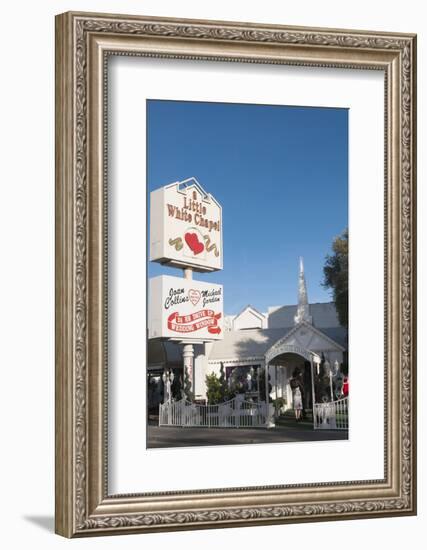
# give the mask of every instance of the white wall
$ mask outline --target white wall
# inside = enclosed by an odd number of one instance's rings
[[[0,516],[2,520],[1,544],[5,548],[108,548],[141,548],[144,544],[152,550],[168,547],[186,548],[202,544],[205,549],[240,545],[243,539],[247,550],[264,546],[326,549],[337,545],[347,550],[378,545],[388,550],[399,549],[410,543],[416,548],[427,525],[425,507],[426,477],[422,465],[425,460],[425,403],[419,399],[419,517],[323,523],[150,535],[67,541],[52,534],[54,502],[54,410],[53,406],[54,354],[53,342],[54,228],[54,118],[54,14],[70,9],[183,17],[240,20],[257,22],[419,32],[419,98],[424,97],[426,88],[423,2],[408,0],[404,3],[388,0],[354,2],[305,0],[298,2],[208,0],[204,2],[193,0],[146,0],[139,2],[127,0],[89,0],[30,2],[17,0],[4,4],[2,10],[2,29],[1,144],[2,158],[0,218],[2,240],[0,317],[2,342],[2,389],[0,401],[2,423],[0,485],[2,492]],[[420,343],[418,387],[426,387],[425,362],[425,312],[427,305],[422,285],[419,290]],[[425,280],[425,220],[419,215],[419,281]],[[424,102],[419,103],[419,150],[424,152],[426,120]],[[420,212],[426,211],[426,193],[420,184],[419,201]],[[420,183],[425,180],[424,159],[420,158],[418,174]],[[192,468],[203,467],[193,463]]]

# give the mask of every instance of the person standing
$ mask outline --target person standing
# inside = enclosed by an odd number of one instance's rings
[[[297,422],[302,420],[303,400],[303,387],[299,370],[296,368],[293,373],[292,380],[291,378],[290,384],[292,389],[293,401],[293,405],[295,416]]]
[[[345,376],[343,382],[342,393],[344,398],[348,396],[349,392],[349,383],[348,376]]]
[[[297,386],[294,391],[293,394],[293,402],[295,414],[296,421],[300,421],[302,418],[302,416],[301,418],[303,406],[302,405],[302,395],[301,391],[300,386]]]

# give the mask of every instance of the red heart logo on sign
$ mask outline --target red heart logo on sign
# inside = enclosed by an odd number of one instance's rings
[[[184,237],[187,244],[194,254],[196,255],[200,253],[204,250],[204,244],[198,240],[197,234],[195,233],[186,233]]]
[[[188,293],[190,301],[193,305],[194,306],[198,303],[201,297],[201,295],[200,291],[192,289],[190,289]]]

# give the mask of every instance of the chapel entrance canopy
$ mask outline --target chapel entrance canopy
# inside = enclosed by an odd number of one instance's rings
[[[309,362],[320,363],[321,359],[317,354],[305,348],[284,342],[281,339],[272,346],[272,347],[268,349],[265,355],[265,361],[266,367],[277,358],[285,354],[292,354],[297,355],[302,357]]]

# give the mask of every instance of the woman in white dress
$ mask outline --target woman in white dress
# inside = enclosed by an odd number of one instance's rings
[[[302,410],[303,407],[302,402],[302,397],[301,390],[299,386],[298,386],[294,389],[293,396],[293,405],[295,413],[295,417],[298,422],[301,418]]]

